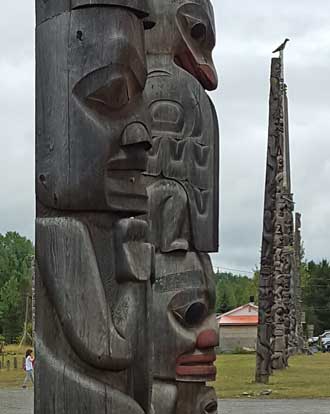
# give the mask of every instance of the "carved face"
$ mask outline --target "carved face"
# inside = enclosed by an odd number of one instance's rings
[[[150,143],[148,114],[142,96],[146,75],[143,22],[132,12],[119,8],[93,6],[75,10],[53,18],[38,26],[37,47],[38,70],[37,77],[38,88],[37,105],[37,177],[38,199],[47,207],[69,210],[105,210],[120,211],[128,214],[145,212],[147,208],[147,197],[141,173],[146,169],[147,153]]]
[[[214,15],[211,3],[207,0],[191,3],[187,3],[182,5],[178,10],[176,18],[178,28],[183,40],[177,45],[175,53],[175,62],[193,75],[203,86],[207,90],[213,90],[217,88],[218,84],[218,80],[216,71],[212,57],[212,51],[215,46],[215,28]]]
[[[156,258],[156,281],[154,289],[155,361],[155,377],[159,379],[168,380],[204,382],[215,379],[216,369],[213,364],[215,360],[214,347],[218,345],[218,332],[215,317],[213,313],[215,296],[214,287],[212,280],[212,271],[208,259],[205,255],[200,258],[194,253],[174,253],[170,255],[158,254]]]
[[[212,57],[212,51],[215,45],[215,25],[213,8],[210,0],[156,0],[154,4],[156,19],[156,25],[153,30],[147,33],[147,47],[148,53],[155,54],[163,53],[172,55],[176,64],[186,70],[200,82],[205,89],[210,90],[216,89],[218,81],[216,71]]]

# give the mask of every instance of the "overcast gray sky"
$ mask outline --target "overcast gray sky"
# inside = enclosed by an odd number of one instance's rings
[[[259,264],[261,239],[268,113],[269,75],[271,51],[287,37],[291,39],[286,51],[286,79],[289,89],[292,178],[297,210],[302,213],[302,231],[307,259],[330,258],[330,198],[329,194],[330,158],[330,0],[215,0],[214,4],[218,33],[215,59],[220,79],[219,89],[211,95],[216,105],[221,125],[220,252],[212,257],[215,267],[239,269],[250,271]],[[0,155],[0,233],[15,230],[32,239],[34,222],[34,0],[25,0],[18,2],[3,2],[0,20],[0,120],[1,124]]]

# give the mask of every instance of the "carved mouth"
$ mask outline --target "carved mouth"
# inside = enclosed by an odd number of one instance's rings
[[[112,175],[113,171],[119,171],[126,172],[135,171],[144,172],[147,167],[147,162],[148,160],[146,151],[136,151],[132,154],[128,154],[124,153],[117,156],[112,157],[107,163],[106,170],[107,168],[107,175],[110,176]]]
[[[178,377],[203,377],[204,380],[210,381],[215,380],[217,370],[214,364],[216,357],[215,352],[207,354],[201,354],[183,355],[178,358],[176,364],[176,373]]]
[[[114,210],[134,213],[139,214],[144,214],[147,210],[147,202],[148,198],[146,190],[145,179],[140,170],[109,170],[105,179],[105,192],[108,205]]]

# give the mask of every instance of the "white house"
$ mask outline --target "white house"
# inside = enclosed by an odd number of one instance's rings
[[[219,328],[220,341],[219,346],[221,351],[227,352],[243,348],[256,349],[258,320],[258,307],[252,303],[246,304],[217,317]]]

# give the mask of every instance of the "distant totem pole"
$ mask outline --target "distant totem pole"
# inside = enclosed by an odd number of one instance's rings
[[[106,412],[110,414],[144,414],[150,411],[152,386],[151,285],[153,270],[153,248],[147,241],[148,223],[136,217],[148,213],[148,200],[143,174],[147,166],[147,151],[151,148],[150,117],[143,93],[147,76],[144,30],[151,25],[147,0],[37,0],[36,59],[36,179],[37,201],[36,240],[36,351],[37,355],[35,405],[35,413],[77,414]]]
[[[256,382],[267,383],[273,369],[280,369],[286,367],[288,363],[289,340],[294,319],[294,309],[292,309],[291,280],[293,276],[293,270],[292,266],[294,253],[293,246],[293,202],[291,190],[288,115],[288,103],[283,70],[283,50],[281,49],[279,58],[273,58],[271,68],[270,106],[268,142],[263,231],[260,276],[259,299],[259,319],[257,349]]]
[[[146,34],[146,44],[148,59],[148,77],[145,94],[151,116],[152,147],[150,151],[147,171],[148,183],[150,237],[156,251],[155,266],[155,284],[153,290],[154,309],[153,316],[155,362],[154,369],[153,406],[156,414],[217,413],[217,400],[214,390],[206,385],[206,381],[214,381],[216,372],[214,365],[215,358],[214,347],[218,345],[218,330],[214,312],[215,306],[215,290],[212,267],[207,253],[218,251],[218,235],[219,135],[217,118],[214,107],[205,91],[217,88],[217,75],[212,59],[212,51],[215,45],[215,25],[212,5],[209,0],[154,0],[155,27]]]
[[[212,265],[207,253],[218,250],[218,193],[219,133],[215,110],[205,91],[217,88],[217,78],[211,55],[216,40],[213,10],[209,0],[36,0],[36,180],[37,202],[36,238],[36,370],[35,413],[77,414],[105,412],[109,414],[217,414],[216,392],[205,383],[216,378],[214,347],[219,343],[214,312],[215,294]]]
[[[303,328],[302,301],[301,273],[301,264],[303,256],[301,236],[301,214],[297,212],[295,214],[294,246],[294,252],[295,256],[294,265],[294,303],[296,311],[296,325],[297,347],[297,351],[300,352],[304,349]]]

